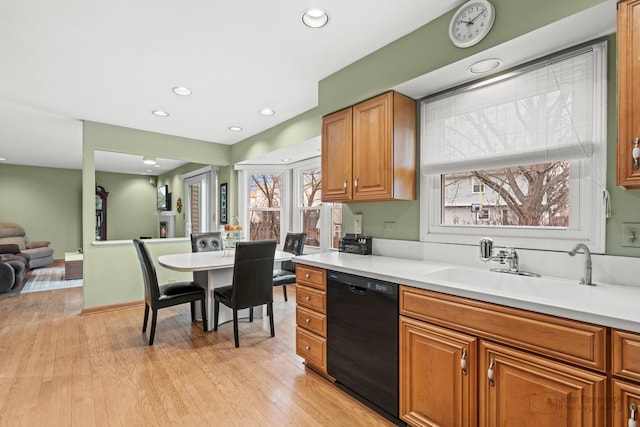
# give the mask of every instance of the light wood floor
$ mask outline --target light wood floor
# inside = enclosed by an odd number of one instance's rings
[[[234,349],[231,323],[220,325],[218,332],[203,333],[201,322],[191,323],[188,305],[160,310],[154,346],[147,346],[148,335],[141,333],[143,307],[80,316],[82,305],[82,288],[22,294],[7,294],[0,296],[0,426],[272,426],[389,426],[387,421],[312,371],[306,369],[295,352],[295,287],[288,287],[290,301],[284,302],[280,289],[276,289],[274,307],[276,327],[276,338],[269,338],[268,320],[258,319],[251,324],[245,320],[240,322],[240,348]]]

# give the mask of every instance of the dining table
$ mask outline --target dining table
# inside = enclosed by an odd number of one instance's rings
[[[214,303],[213,293],[215,288],[231,285],[233,281],[233,270],[235,255],[235,249],[226,249],[221,251],[193,252],[162,255],[158,257],[158,262],[162,267],[176,271],[185,272],[208,271],[206,285],[207,297],[206,302],[208,329],[212,331],[214,315],[213,311]],[[233,320],[233,310],[220,303],[218,324]],[[294,255],[288,252],[276,250],[273,262],[291,260]],[[254,308],[254,317],[258,318],[262,317],[262,306]],[[249,317],[249,309],[239,310],[238,317]],[[196,305],[196,316],[201,320],[201,314],[198,305]]]

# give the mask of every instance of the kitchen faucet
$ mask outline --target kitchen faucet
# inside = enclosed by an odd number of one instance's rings
[[[582,250],[585,255],[585,261],[584,274],[579,283],[592,286],[596,286],[592,281],[592,267],[591,254],[589,249],[584,243],[579,243],[567,253],[571,256],[574,256]]]

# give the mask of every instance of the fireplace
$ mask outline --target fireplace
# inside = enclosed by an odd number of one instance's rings
[[[172,211],[158,211],[159,236],[161,238],[171,238],[175,237],[175,220],[176,212]]]

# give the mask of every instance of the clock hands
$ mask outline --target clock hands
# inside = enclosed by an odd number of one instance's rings
[[[469,26],[481,15],[487,12],[484,9],[473,18],[468,21],[461,20],[458,22],[462,23],[467,24],[465,25]]]

